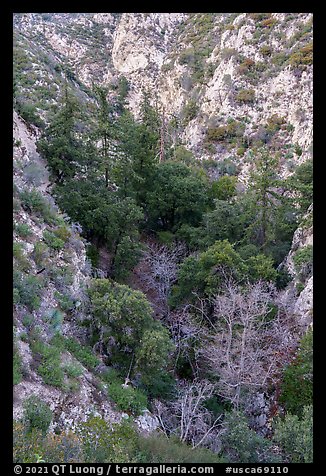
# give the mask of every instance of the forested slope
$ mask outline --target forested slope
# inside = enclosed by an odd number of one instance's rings
[[[46,462],[312,462],[312,111],[311,100],[312,56],[312,16],[308,14],[15,14],[14,22],[14,461],[34,462],[39,454]]]

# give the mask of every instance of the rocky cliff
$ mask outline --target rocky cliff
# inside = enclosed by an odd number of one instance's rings
[[[55,101],[61,73],[60,68],[65,63],[71,70],[71,79],[84,90],[91,87],[93,81],[115,88],[118,78],[124,76],[129,82],[128,100],[130,108],[137,117],[142,93],[148,90],[152,95],[152,100],[174,126],[172,135],[192,151],[197,159],[210,159],[216,161],[231,160],[241,168],[244,181],[252,158],[250,150],[256,143],[267,143],[279,157],[282,175],[286,176],[292,173],[296,165],[312,156],[312,14],[287,13],[263,14],[237,14],[126,13],[118,14],[15,14],[15,27],[18,52],[30,66],[30,72],[21,73],[17,66],[18,88],[21,94],[32,88],[34,97],[44,96],[44,90],[38,91],[37,85],[48,87],[49,102]],[[38,80],[28,85],[30,74]],[[45,49],[49,54],[47,60],[43,58]]]

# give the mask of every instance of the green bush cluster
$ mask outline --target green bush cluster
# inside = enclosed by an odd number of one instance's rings
[[[40,217],[44,219],[46,223],[51,224],[56,224],[56,213],[51,209],[50,205],[39,192],[35,189],[29,190],[25,189],[20,193],[20,197],[21,203],[23,208],[30,213],[33,213]]]
[[[76,359],[80,362],[87,368],[90,370],[92,370],[100,364],[100,360],[95,356],[90,348],[77,342],[74,338],[63,338],[62,336],[62,341],[64,348],[73,354]]]
[[[46,344],[39,340],[33,340],[31,343],[31,347],[33,354],[34,359],[38,362],[37,367],[37,372],[43,379],[44,383],[52,386],[62,388],[64,383],[64,373],[61,367],[61,356],[60,349],[48,344]]]
[[[215,127],[208,128],[206,135],[206,141],[223,141],[227,139],[231,139],[235,137],[240,136],[243,134],[244,127],[242,123],[238,121],[234,120],[229,120],[228,124]]]
[[[130,387],[124,387],[119,383],[111,383],[108,388],[108,394],[111,399],[115,402],[119,410],[126,412],[129,412],[135,415],[139,415],[148,405],[146,396],[141,390]]]
[[[293,52],[290,56],[289,58],[289,62],[291,66],[301,68],[305,68],[313,64],[313,44],[312,42],[307,45],[304,46],[297,51]]]
[[[17,223],[15,226],[15,230],[19,236],[23,238],[27,238],[31,236],[32,234],[33,233],[31,228],[25,223]]]
[[[293,260],[297,273],[302,273],[303,269],[304,267],[306,271],[306,273],[304,274],[309,274],[312,268],[313,260],[313,246],[311,245],[307,245],[297,250],[293,257]]]
[[[46,229],[43,233],[43,238],[46,244],[52,249],[58,251],[64,248],[65,244],[65,241],[55,235],[55,233]]]
[[[43,401],[36,395],[32,395],[24,401],[24,414],[23,419],[28,431],[32,431],[34,429],[39,429],[42,433],[46,433],[50,425],[53,418],[53,414],[48,404]]]
[[[13,354],[13,385],[16,385],[20,383],[22,379],[22,363],[21,358],[16,345],[14,343]]]
[[[18,271],[14,269],[14,291],[15,303],[23,305],[27,307],[29,311],[37,310],[40,306],[43,287],[44,282],[42,278],[38,276],[28,275],[24,275]]]
[[[255,91],[252,89],[244,89],[239,91],[238,91],[235,97],[236,100],[241,103],[247,103],[249,104],[254,102],[255,98]]]
[[[13,242],[13,257],[15,261],[16,266],[21,270],[25,272],[27,272],[28,271],[30,267],[30,263],[23,251],[24,247],[22,243],[18,242]]]
[[[37,463],[40,459],[44,462],[49,463],[84,463],[84,456],[82,451],[81,442],[75,434],[71,432],[63,432],[59,435],[57,434],[46,434],[38,428],[33,428],[30,432],[27,424],[15,421],[13,428],[13,463]]]
[[[309,330],[303,337],[300,344],[299,350],[296,357],[292,363],[288,365],[284,371],[281,386],[281,392],[280,401],[288,412],[297,415],[301,416],[305,406],[312,404],[313,390],[313,331]]]

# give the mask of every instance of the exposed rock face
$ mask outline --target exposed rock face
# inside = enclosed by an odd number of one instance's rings
[[[274,149],[278,150],[277,142],[288,148],[286,156],[281,152],[280,163],[282,177],[292,173],[296,165],[311,157],[312,151],[312,67],[309,63],[303,68],[296,65],[296,54],[300,56],[300,48],[310,45],[312,30],[312,14],[295,14],[275,13],[267,17],[258,18],[251,16],[256,14],[213,14],[153,13],[89,14],[20,14],[15,16],[15,29],[24,33],[24,41],[35,42],[30,31],[39,34],[40,48],[49,48],[59,64],[68,63],[80,81],[90,88],[93,80],[109,86],[122,76],[126,76],[130,87],[128,97],[129,107],[137,117],[143,90],[151,91],[153,103],[165,112],[167,120],[177,117],[184,123],[179,139],[194,153],[196,158],[220,160],[230,157],[243,169],[239,179],[246,181],[251,158],[249,149],[238,144],[211,143],[208,148],[204,147],[207,130],[219,124],[225,124],[232,120],[240,121],[244,127],[243,132],[244,144],[252,141],[273,116],[284,120],[274,135]],[[254,89],[255,95],[254,100],[237,100],[238,92]],[[195,111],[189,118],[185,111],[190,102],[195,103]],[[40,59],[34,57],[33,62],[40,63]]]
[[[147,410],[145,410],[142,415],[139,416],[135,421],[139,429],[146,434],[146,433],[150,433],[160,428],[160,424],[158,418],[154,416]]]
[[[290,252],[284,261],[281,266],[285,268],[293,278],[293,280],[283,294],[283,299],[288,302],[294,313],[297,316],[298,322],[304,329],[312,324],[313,314],[313,282],[312,269],[302,277],[302,275],[296,266],[294,260],[296,254],[301,250],[309,248],[313,246],[313,227],[312,222],[313,206],[311,205],[300,227],[295,231]]]
[[[42,378],[35,370],[34,358],[29,343],[19,339],[26,333],[26,329],[22,322],[27,313],[25,307],[18,305],[14,313],[14,322],[17,348],[22,361],[23,380],[14,387],[14,400],[13,415],[16,420],[23,416],[23,403],[30,395],[37,395],[49,405],[54,413],[54,420],[49,431],[53,431],[57,427],[61,429],[73,429],[76,424],[86,420],[90,414],[100,415],[112,423],[121,419],[120,413],[114,410],[105,393],[99,389],[97,380],[92,373],[83,367],[83,372],[79,379],[79,387],[77,391],[69,393],[64,388],[60,389],[44,384]],[[49,177],[44,162],[37,152],[35,143],[35,139],[39,134],[37,128],[29,127],[14,111],[14,139],[16,143],[14,150],[14,183],[18,190],[35,190],[40,192],[51,208],[60,216],[60,212],[48,192],[49,188]],[[71,233],[71,237],[64,250],[50,256],[46,267],[58,272],[68,264],[72,280],[64,289],[76,303],[76,311],[62,322],[61,331],[64,336],[71,337],[77,335],[81,338],[83,333],[75,320],[84,318],[82,308],[77,305],[85,299],[84,292],[89,276],[85,271],[86,261],[85,244],[80,235],[67,225]],[[30,213],[21,210],[14,215],[15,223],[28,225],[31,233],[27,243],[14,232],[14,242],[23,244],[24,254],[29,263],[29,275],[36,275],[39,268],[33,260],[33,251],[35,243],[43,242],[43,233],[47,226]],[[48,281],[42,291],[41,302],[39,308],[31,313],[34,323],[38,328],[45,343],[53,336],[53,330],[44,318],[60,307],[57,292],[63,290],[56,282]],[[76,364],[76,360],[68,351],[62,355],[62,362]],[[34,175],[28,176],[28,170],[33,170]]]

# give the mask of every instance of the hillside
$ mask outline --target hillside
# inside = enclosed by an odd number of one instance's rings
[[[34,462],[38,454],[48,462],[264,462],[311,462],[313,237],[312,214],[312,14],[286,13],[114,13],[31,13],[14,15],[14,110],[13,114],[14,214],[14,462]]]

